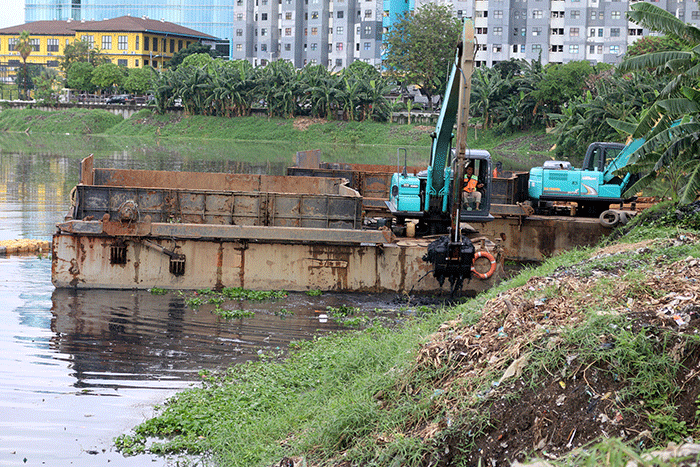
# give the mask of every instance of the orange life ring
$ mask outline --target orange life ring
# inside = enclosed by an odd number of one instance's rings
[[[479,250],[474,256],[473,260],[473,264],[471,270],[479,279],[485,280],[489,278],[493,275],[496,270],[496,260],[492,254],[485,250]],[[475,270],[474,266],[474,262],[480,257],[484,257],[491,261],[491,266],[489,270],[485,273],[481,273]]]

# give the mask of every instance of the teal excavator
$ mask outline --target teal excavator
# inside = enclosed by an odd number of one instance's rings
[[[489,214],[490,200],[491,157],[487,151],[466,149],[466,141],[474,51],[475,47],[473,22],[469,19],[464,19],[462,37],[457,49],[435,131],[431,134],[432,140],[429,166],[427,170],[414,174],[407,173],[406,161],[402,170],[399,161],[399,170],[392,177],[389,201],[385,202],[395,219],[397,230],[405,227],[407,219],[417,219],[416,235],[438,234],[447,232],[456,220],[485,222],[494,218]],[[461,197],[465,165],[472,165],[475,175],[483,185],[481,192],[481,202],[477,205],[462,206]]]
[[[405,228],[407,219],[417,219],[416,235],[437,234],[446,234],[431,243],[423,259],[434,266],[433,274],[441,286],[448,278],[453,293],[461,289],[464,279],[470,279],[475,250],[470,240],[462,235],[459,222],[488,221],[494,218],[490,215],[491,179],[491,159],[488,151],[467,149],[466,144],[473,63],[475,49],[474,26],[471,19],[464,19],[461,41],[457,47],[455,61],[450,74],[442,107],[432,139],[430,163],[426,171],[415,174],[407,174],[407,163],[392,176],[390,198],[386,203],[396,222],[395,228],[401,230]],[[475,203],[463,198],[465,170],[470,166],[480,189],[479,201]]]

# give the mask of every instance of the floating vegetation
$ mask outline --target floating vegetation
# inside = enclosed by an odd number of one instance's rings
[[[249,310],[233,310],[222,308],[217,305],[214,310],[214,313],[220,316],[225,319],[239,319],[252,317],[256,316],[254,312]]]

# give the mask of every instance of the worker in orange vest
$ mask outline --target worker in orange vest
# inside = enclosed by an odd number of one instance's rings
[[[465,168],[464,182],[463,203],[467,205],[467,210],[472,210],[471,205],[473,204],[476,210],[479,210],[481,201],[482,194],[479,190],[485,185],[479,181],[477,175],[474,174],[474,167],[470,164]]]

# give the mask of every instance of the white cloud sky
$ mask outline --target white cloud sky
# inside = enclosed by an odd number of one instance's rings
[[[24,16],[24,10],[25,0],[2,0],[2,13],[0,16],[0,28],[3,28],[17,25],[25,23]]]

